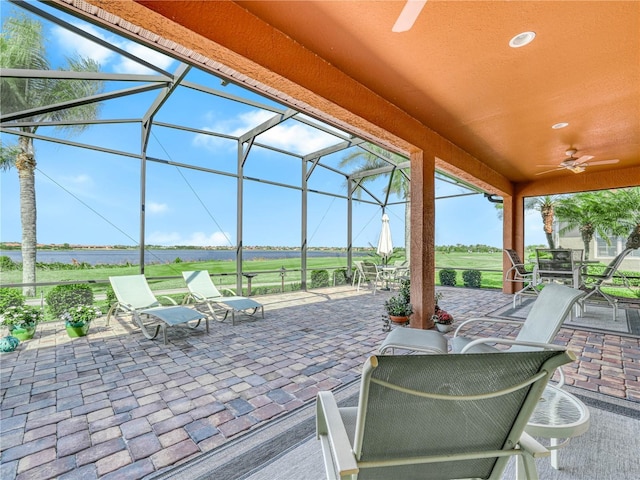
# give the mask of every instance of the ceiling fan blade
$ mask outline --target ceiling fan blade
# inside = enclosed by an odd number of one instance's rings
[[[618,163],[619,161],[619,159],[609,159],[611,160],[606,160],[593,162],[589,162],[586,164],[583,165],[585,166],[602,165]]]
[[[549,170],[537,173],[534,175],[542,175],[547,173],[551,173],[552,172],[561,170],[565,168],[566,167],[558,167],[560,168],[556,168]]]
[[[426,3],[427,0],[407,0],[404,7],[392,29],[392,31],[398,33],[407,31],[411,29],[421,11]]]
[[[573,166],[577,166],[593,158],[595,158],[591,155],[584,155],[580,157],[574,162]]]

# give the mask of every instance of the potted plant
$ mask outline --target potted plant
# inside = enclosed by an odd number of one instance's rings
[[[91,321],[102,314],[100,309],[92,305],[79,305],[71,307],[64,312],[61,317],[65,322],[65,326],[68,336],[72,338],[84,336],[87,334]]]
[[[431,317],[437,329],[441,332],[445,333],[451,331],[453,327],[452,326],[454,320],[452,315],[440,308],[438,303],[443,294],[437,291],[435,298],[435,302],[434,315]]]
[[[402,280],[398,295],[390,297],[389,299],[384,302],[384,306],[392,322],[397,323],[407,323],[411,314],[413,313],[413,308],[410,302],[410,282],[407,280]]]
[[[5,309],[2,320],[2,324],[8,327],[11,335],[23,341],[30,339],[34,336],[37,325],[41,319],[42,313],[39,308],[25,305],[10,306]]]

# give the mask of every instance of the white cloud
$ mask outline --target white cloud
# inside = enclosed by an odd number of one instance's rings
[[[57,41],[62,50],[65,51],[67,56],[71,56],[74,52],[83,57],[92,58],[102,66],[108,63],[110,59],[114,54],[112,51],[99,45],[98,44],[70,31],[56,25],[52,30],[52,35]],[[76,24],[75,26],[95,36],[104,40],[105,38],[97,29],[90,25],[84,24]]]
[[[257,137],[258,142],[295,153],[304,155],[338,143],[340,140],[333,136],[301,123],[290,120],[285,124],[280,124],[268,130]],[[274,117],[275,113],[263,110],[253,110],[253,111],[241,114],[234,118],[219,120],[212,119],[211,125],[203,126],[203,130],[222,133],[238,137]],[[210,149],[218,149],[222,144],[222,140],[215,137],[203,135],[197,135],[194,139],[193,145]]]
[[[174,60],[168,56],[142,45],[127,41],[124,45],[124,49],[135,56],[161,68],[166,70],[170,67]],[[114,65],[114,71],[118,73],[141,74],[151,74],[155,72],[125,57],[121,57],[121,61]]]
[[[52,34],[63,53],[69,56],[75,53],[83,57],[91,58],[100,64],[102,71],[127,74],[150,74],[155,72],[92,41],[56,25],[52,30]],[[96,37],[106,41],[152,64],[164,69],[168,69],[174,61],[172,58],[145,46],[128,40],[121,39],[113,35],[106,35],[91,25],[81,23],[73,25]]]
[[[199,246],[229,246],[229,240],[231,237],[228,232],[215,232],[211,233],[197,232],[193,232],[185,236],[178,232],[153,232],[146,236],[147,243],[157,245],[164,245],[169,246],[176,245]]]
[[[154,214],[161,214],[165,212],[169,209],[167,204],[154,202],[148,202],[146,205],[145,210],[147,213]]]

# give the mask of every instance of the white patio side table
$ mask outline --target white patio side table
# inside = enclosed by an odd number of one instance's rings
[[[525,428],[525,432],[534,437],[540,437],[550,439],[550,444],[547,448],[551,451],[551,464],[553,468],[559,469],[558,450],[568,444],[571,438],[581,435],[589,429],[590,423],[590,414],[586,405],[571,394],[553,385],[547,385],[538,404]]]

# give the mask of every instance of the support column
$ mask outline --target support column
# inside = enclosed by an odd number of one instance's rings
[[[513,196],[503,196],[503,248],[514,249],[522,260],[525,261],[524,236],[524,198],[516,189]],[[525,286],[521,283],[503,281],[503,293],[513,294]],[[503,253],[503,279],[507,270],[512,266],[511,262],[507,256]]]
[[[435,179],[435,157],[431,154],[423,156],[423,152],[411,153],[410,159],[411,165],[411,224],[410,253],[411,299],[414,309],[410,324],[412,328],[426,329],[433,328],[434,324],[431,319],[434,311],[435,301]]]

